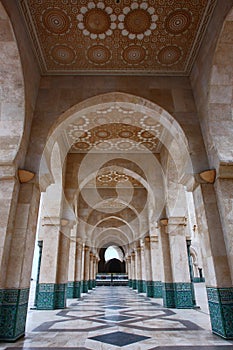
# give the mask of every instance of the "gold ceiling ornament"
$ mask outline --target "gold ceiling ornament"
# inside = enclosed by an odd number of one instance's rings
[[[96,4],[95,2],[88,2],[87,6],[80,7],[80,12],[77,16],[78,23],[78,27],[82,32],[83,36],[88,36],[92,39],[104,39],[108,36],[111,36],[113,34],[113,30],[117,28],[116,22],[117,16],[113,13],[113,9],[110,7],[105,5],[104,1],[100,1]]]
[[[144,151],[142,150],[148,149],[153,152],[156,152],[156,149],[159,142],[158,138],[161,132],[162,128],[155,124],[154,125],[155,130],[145,130],[140,128],[136,126],[120,123],[112,123],[97,126],[82,133],[78,126],[71,128],[76,124],[71,124],[68,131],[68,136],[70,139],[70,143],[72,146],[71,151],[86,152],[92,149],[94,150],[105,151],[115,150],[120,152],[125,151],[139,150]]]
[[[51,2],[50,0],[19,0],[19,5],[39,63],[43,74],[123,74],[148,74],[189,75],[203,38],[217,0],[171,0],[167,1],[143,0],[134,1],[124,0],[118,2],[114,0],[103,1],[97,0],[90,1],[86,0],[59,0]]]
[[[156,29],[156,23],[154,23],[158,20],[158,16],[155,13],[154,7],[148,5],[148,2],[143,2],[139,4],[139,3],[135,1],[128,7],[124,7],[122,13],[118,17],[119,22],[118,27],[120,29],[123,36],[127,36],[130,39],[137,39],[142,40],[145,36],[149,36],[153,33],[151,32]]]

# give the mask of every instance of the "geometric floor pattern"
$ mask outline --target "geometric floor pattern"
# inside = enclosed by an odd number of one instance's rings
[[[112,350],[116,349],[137,350],[225,350],[233,350],[233,342],[225,340],[212,334],[210,328],[209,315],[201,309],[189,310],[167,309],[162,306],[162,300],[147,298],[144,294],[139,294],[127,287],[97,287],[96,289],[82,296],[82,298],[69,300],[67,309],[62,310],[42,311],[30,310],[28,316],[26,337],[13,344],[0,344],[0,350],[60,350],[64,349],[73,350]]]

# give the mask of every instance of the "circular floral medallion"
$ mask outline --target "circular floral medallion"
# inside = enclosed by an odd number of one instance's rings
[[[182,10],[178,9],[179,10],[176,10],[170,14],[168,16],[165,21],[165,27],[167,32],[173,34],[173,35],[177,35],[182,33],[186,31],[190,26],[192,22],[192,17],[190,13],[186,10]]]
[[[133,149],[135,145],[135,143],[130,140],[125,140],[127,141],[121,140],[120,140],[116,142],[116,149],[120,150],[121,151],[127,151]]]
[[[99,130],[95,132],[95,135],[100,138],[103,139],[109,138],[111,135],[112,134],[108,131],[104,130]]]
[[[167,66],[176,64],[177,63],[178,63],[182,56],[182,50],[177,46],[166,46],[159,51],[158,56],[158,61],[163,65],[167,65]]]
[[[143,130],[143,129],[138,132],[138,137],[143,141],[147,141],[154,140],[155,138],[153,134],[149,131],[147,130]]]
[[[123,130],[119,132],[118,135],[122,138],[130,138],[134,136],[134,133],[131,131],[127,130]]]
[[[116,22],[117,16],[111,12],[113,12],[112,8],[106,7],[104,2],[98,2],[97,4],[93,2],[89,2],[87,6],[81,8],[80,13],[77,17],[78,23],[78,28],[83,31],[83,35],[88,36],[92,39],[97,39],[95,38],[104,39],[108,36],[112,35],[113,31],[116,27]]]
[[[86,142],[78,142],[74,144],[74,148],[78,150],[88,150],[90,148],[90,144]]]
[[[87,52],[87,57],[90,62],[97,64],[101,64],[101,65],[105,64],[110,60],[111,56],[109,49],[102,45],[96,45],[91,47],[90,47]]]
[[[148,142],[142,142],[138,143],[138,148],[141,150],[145,150],[145,148],[150,149],[148,150],[153,150],[155,148],[156,144],[155,142],[150,142],[146,141]]]
[[[139,64],[144,61],[144,60],[146,56],[146,50],[141,46],[136,45],[132,45],[128,47],[123,51],[123,55],[122,55],[125,62],[129,64],[135,64],[133,65]]]
[[[57,63],[61,65],[69,65],[75,62],[76,56],[75,51],[71,48],[65,45],[55,45],[51,50],[51,55],[53,60]]]
[[[52,8],[45,10],[42,14],[42,23],[46,30],[53,34],[61,35],[66,33],[70,30],[71,26],[71,20],[69,16],[62,10],[58,8]]]
[[[130,7],[126,7],[123,9],[123,13],[118,16],[119,23],[118,28],[122,30],[122,35],[127,36],[131,39],[136,39],[142,40],[145,36],[149,36],[156,27],[156,23],[158,16],[154,14],[155,10],[153,7],[149,7],[147,2],[143,2],[139,5],[137,2],[133,2]]]
[[[103,141],[96,142],[95,147],[96,149],[103,150],[111,150],[113,146],[111,142],[103,140]]]
[[[144,33],[150,27],[151,17],[149,13],[145,10],[141,9],[136,9],[134,10],[129,12],[125,17],[124,24],[126,29],[131,33],[137,34]]]

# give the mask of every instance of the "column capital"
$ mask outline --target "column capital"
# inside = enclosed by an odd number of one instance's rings
[[[48,217],[43,217],[42,220],[42,226],[60,226],[60,217],[50,216]]]
[[[146,236],[144,239],[144,243],[150,243],[150,236]]]
[[[17,172],[15,165],[11,164],[12,165],[1,165],[0,168],[0,181],[11,180],[13,180],[18,181]]]
[[[168,224],[168,218],[162,218],[164,219],[160,219],[160,225],[163,226],[167,226]]]
[[[169,227],[170,225],[174,225],[178,226],[176,225],[186,226],[187,224],[187,218],[185,217],[171,217],[168,219],[168,223]]]
[[[159,240],[159,236],[157,235],[152,235],[154,236],[150,236],[150,242],[158,242]]]

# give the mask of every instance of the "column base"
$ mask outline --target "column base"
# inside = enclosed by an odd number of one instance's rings
[[[167,308],[175,308],[175,299],[174,284],[172,283],[163,283],[162,288],[163,306]]]
[[[142,280],[142,285],[143,291],[141,292],[146,293],[147,289],[146,285],[146,281],[144,280]]]
[[[86,280],[82,281],[82,293],[88,293],[89,281],[84,281]]]
[[[136,280],[132,280],[132,287],[133,289],[137,289],[137,281]]]
[[[138,280],[137,283],[137,287],[138,293],[143,293],[143,281],[142,280]]]
[[[212,332],[226,339],[233,339],[233,288],[223,288],[207,287],[207,293],[210,315],[211,322],[212,328]]]
[[[39,284],[37,307],[38,310],[47,310],[62,309],[66,307],[66,293],[67,285],[65,284],[41,283],[43,284]]]
[[[162,291],[164,307],[171,308],[185,309],[186,308],[193,308],[194,306],[192,298],[192,287],[191,283],[185,283],[179,282],[181,283],[163,283],[163,287]]]
[[[153,296],[153,281],[146,281],[146,291],[147,297],[148,297],[152,298]]]
[[[89,280],[88,283],[88,290],[92,290],[93,286],[92,288],[92,280]]]
[[[131,289],[132,285],[132,280],[130,278],[128,281],[128,287],[130,287]]]
[[[76,282],[68,282],[67,285],[67,293],[66,295],[67,299],[71,299],[75,297],[74,294],[74,283]]]
[[[24,336],[25,332],[25,326],[27,313],[29,292],[29,288],[24,289],[1,289],[0,292],[0,341],[13,342]]]
[[[81,281],[75,281],[74,284],[74,298],[80,298],[81,296]]]
[[[160,281],[153,281],[153,298],[161,298],[163,297],[162,288],[162,282]]]

